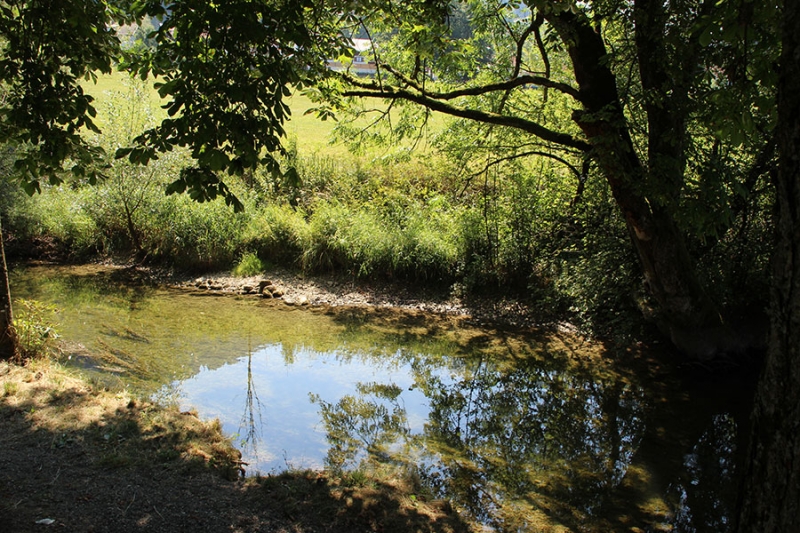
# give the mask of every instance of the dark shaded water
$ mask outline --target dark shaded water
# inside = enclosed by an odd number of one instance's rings
[[[735,470],[742,413],[747,413],[748,388],[723,382],[677,380],[646,354],[612,354],[607,347],[551,332],[527,333],[472,327],[454,318],[363,309],[313,310],[288,307],[277,301],[213,297],[139,286],[118,279],[115,271],[98,267],[33,267],[12,272],[12,290],[16,298],[32,298],[57,305],[66,359],[100,382],[197,409],[202,417],[218,417],[243,453],[251,474],[302,468],[401,470],[419,481],[421,498],[444,498],[488,527],[502,531],[725,531],[736,487]]]

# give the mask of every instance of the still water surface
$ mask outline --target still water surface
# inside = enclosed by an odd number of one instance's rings
[[[30,267],[12,272],[13,295],[55,304],[68,360],[101,382],[197,410],[202,418],[217,418],[242,451],[250,474],[279,472],[291,468],[327,468],[337,470],[396,467],[418,478],[428,497],[446,498],[486,526],[499,531],[726,531],[735,487],[735,466],[744,402],[732,402],[729,386],[693,385],[673,379],[641,355],[622,364],[606,347],[550,332],[526,333],[470,326],[458,319],[372,309],[300,309],[275,301],[212,296],[141,286],[120,279],[115,270],[101,267]]]

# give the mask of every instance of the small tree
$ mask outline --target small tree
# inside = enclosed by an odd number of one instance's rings
[[[2,220],[0,220],[0,359],[8,359],[14,356],[15,352],[15,348],[11,329],[13,322],[13,313],[5,253],[2,236]]]

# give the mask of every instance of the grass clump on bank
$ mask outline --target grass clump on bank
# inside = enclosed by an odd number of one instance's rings
[[[265,263],[253,252],[245,252],[232,270],[233,275],[243,277],[255,276],[263,273],[266,267]]]

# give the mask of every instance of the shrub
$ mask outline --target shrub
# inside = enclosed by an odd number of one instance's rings
[[[242,256],[239,261],[235,266],[233,270],[233,275],[242,277],[253,276],[260,274],[265,270],[265,266],[261,259],[254,253],[250,252],[246,252]]]
[[[13,325],[14,335],[16,339],[18,357],[24,360],[40,357],[46,357],[54,350],[55,342],[58,337],[52,318],[57,309],[53,306],[44,304],[38,301],[21,299],[15,302],[15,313]]]

